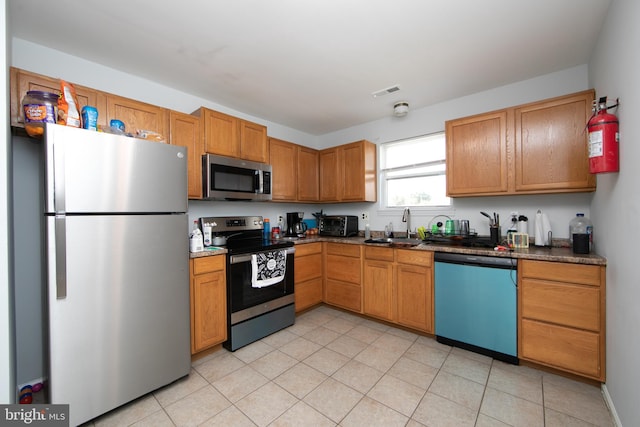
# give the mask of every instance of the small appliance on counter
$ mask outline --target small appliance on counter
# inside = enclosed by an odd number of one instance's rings
[[[290,212],[286,214],[287,216],[287,229],[285,237],[299,237],[303,236],[307,229],[307,225],[303,221],[304,216],[304,212]]]
[[[319,236],[348,237],[354,236],[358,234],[358,217],[354,215],[325,215],[320,218],[319,223]]]

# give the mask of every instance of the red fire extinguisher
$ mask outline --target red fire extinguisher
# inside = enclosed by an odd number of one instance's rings
[[[589,165],[590,173],[594,174],[598,173],[619,172],[619,125],[618,118],[614,115],[607,112],[607,110],[618,106],[618,102],[614,105],[606,107],[606,97],[601,97],[596,104],[595,100],[593,109],[594,113],[588,122],[589,146]]]

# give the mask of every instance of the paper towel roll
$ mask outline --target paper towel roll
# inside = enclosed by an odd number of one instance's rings
[[[549,219],[547,215],[539,210],[536,214],[534,229],[535,242],[533,243],[537,246],[547,246],[551,244],[550,239],[551,228]]]

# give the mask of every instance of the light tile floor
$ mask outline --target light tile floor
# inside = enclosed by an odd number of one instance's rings
[[[294,325],[232,353],[224,349],[195,362],[189,376],[94,420],[86,425],[105,426],[346,426],[457,426],[614,426],[599,388],[527,367],[506,364],[478,354],[440,344],[433,339],[415,334],[325,306],[320,306],[299,316]]]

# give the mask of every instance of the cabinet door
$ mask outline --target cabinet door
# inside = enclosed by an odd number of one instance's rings
[[[10,69],[11,89],[11,126],[24,127],[24,120],[22,110],[22,99],[28,91],[42,91],[60,94],[60,80],[19,69],[13,67]],[[99,112],[98,119],[98,125],[105,125],[106,121],[106,105],[104,96],[99,96],[99,91],[74,84],[78,102],[78,108],[81,110],[83,106],[89,105],[97,108]]]
[[[319,201],[319,151],[301,146],[297,146],[297,201]]]
[[[340,199],[346,201],[361,201],[376,202],[377,195],[376,145],[364,140],[344,145],[339,147],[340,152],[339,163],[339,167],[342,172],[342,182]]]
[[[134,134],[138,130],[146,130],[155,132],[161,134],[168,142],[169,136],[169,124],[167,110],[163,108],[153,105],[114,95],[107,94],[107,111],[106,118],[108,123],[112,119],[118,119],[125,123],[125,131]]]
[[[268,155],[267,148],[267,130],[266,126],[261,125],[244,120],[239,120],[239,133],[240,157],[243,159],[263,163],[267,162]]]
[[[521,192],[595,191],[595,176],[589,173],[587,134],[585,127],[590,116],[594,92],[589,91],[573,96],[557,98],[543,102],[531,104],[515,109],[515,179],[515,190]]]
[[[480,194],[496,194],[508,192],[509,169],[507,137],[507,128],[508,114],[506,110],[494,112],[446,122],[446,162],[447,196],[454,196]]]
[[[339,168],[339,156],[337,148],[329,148],[321,151],[319,157],[320,181],[320,201],[338,201],[340,196],[342,185],[342,181],[341,172]]]
[[[175,111],[170,111],[170,143],[173,145],[187,147],[187,152],[188,164],[187,168],[188,172],[188,195],[189,199],[202,199],[202,162],[201,157],[204,152],[203,142],[200,133],[200,122],[197,117]]]
[[[208,153],[232,157],[240,157],[240,147],[238,143],[238,135],[239,129],[238,118],[215,111],[203,108],[201,114],[202,125],[204,130],[203,134],[204,140],[205,152]]]
[[[386,320],[394,320],[395,314],[393,309],[395,301],[393,293],[393,263],[385,261],[369,260],[365,260],[364,264],[363,283],[362,289],[363,295],[363,312],[368,315],[374,316]]]
[[[397,297],[397,320],[399,324],[424,331],[430,333],[434,333],[433,326],[433,297],[432,268],[423,266],[401,264],[397,264],[396,271]]]
[[[297,150],[295,145],[291,143],[273,138],[269,138],[269,161],[272,167],[272,199],[282,201],[295,201],[297,196]]]
[[[193,277],[193,305],[192,354],[217,344],[224,342],[227,338],[226,315],[226,281],[224,271],[216,271]]]

